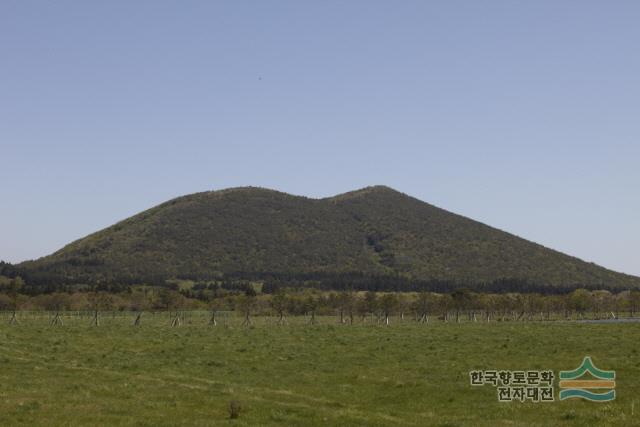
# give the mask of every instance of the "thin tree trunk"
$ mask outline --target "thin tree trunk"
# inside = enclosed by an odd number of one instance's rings
[[[282,312],[280,313],[279,314],[279,319],[277,323],[279,325],[284,325],[286,322],[286,320],[283,312]]]
[[[92,325],[97,326],[99,326],[99,314],[97,309],[96,311],[95,309],[93,318],[92,323]]]
[[[56,312],[55,316],[54,317],[51,321],[50,325],[53,326],[63,326],[64,324],[62,319],[60,316],[59,312]]]
[[[248,312],[245,313],[245,318],[242,324],[242,326],[251,326],[252,324],[252,322],[250,318],[250,313]]]
[[[176,312],[176,314],[171,324],[172,328],[173,327],[181,326],[181,320],[179,312]]]

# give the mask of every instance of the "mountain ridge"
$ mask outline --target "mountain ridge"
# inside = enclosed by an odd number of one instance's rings
[[[18,264],[34,281],[80,283],[143,282],[155,278],[165,279],[187,277],[202,279],[221,277],[236,272],[298,274],[325,273],[338,274],[355,272],[374,275],[394,275],[417,280],[447,280],[471,285],[508,278],[551,286],[584,285],[622,288],[639,286],[640,278],[612,271],[521,238],[515,235],[440,208],[383,185],[375,185],[325,198],[309,198],[260,187],[238,187],[195,193],[174,198],[68,244],[48,256]]]

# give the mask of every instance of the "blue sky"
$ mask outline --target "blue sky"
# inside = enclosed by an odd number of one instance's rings
[[[314,197],[323,197],[370,185],[384,184],[439,206],[612,269],[640,275],[640,191],[640,54],[640,3],[633,1],[432,1],[319,1],[198,2],[128,1],[91,2],[1,1],[0,7],[0,259],[14,262],[46,255],[65,244],[168,199],[188,193],[251,184]]]

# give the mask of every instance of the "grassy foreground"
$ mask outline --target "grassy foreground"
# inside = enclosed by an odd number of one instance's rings
[[[166,317],[148,318],[136,329],[124,318],[105,319],[98,328],[83,320],[67,321],[63,327],[49,327],[45,319],[27,319],[16,325],[0,324],[0,425],[342,425],[488,426],[551,425],[640,425],[640,327],[636,324],[525,323],[457,324],[397,322],[388,327],[369,325],[337,325],[334,319],[322,319],[320,325],[293,324],[279,327],[262,323],[252,328],[207,326],[203,318],[172,329]],[[468,373],[472,369],[551,369],[555,372],[577,368],[584,355],[590,355],[599,368],[617,371],[617,399],[607,404],[572,400],[549,403],[498,403],[493,386],[470,387]],[[228,405],[231,400],[239,401],[242,407],[239,419],[229,420]]]

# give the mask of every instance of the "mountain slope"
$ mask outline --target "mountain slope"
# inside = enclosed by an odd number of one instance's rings
[[[270,272],[292,274],[361,272],[379,275],[400,274],[409,278],[426,280],[439,279],[471,284],[505,278],[522,279],[546,285],[604,285],[612,287],[638,286],[640,279],[611,271],[563,254],[428,204],[386,187],[371,187],[325,199],[311,199],[259,188],[248,187],[193,194],[169,201],[70,244],[49,256],[19,265],[33,277],[53,276],[69,283],[135,281],[183,277],[196,278],[220,277],[232,273],[259,273]]]

